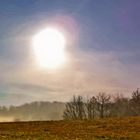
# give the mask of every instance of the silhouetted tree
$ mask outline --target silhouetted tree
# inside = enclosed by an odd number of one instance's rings
[[[96,114],[97,105],[97,101],[95,97],[93,96],[92,98],[88,99],[86,105],[86,109],[87,119],[89,119],[90,120],[95,118]]]
[[[132,93],[132,97],[130,101],[131,109],[133,115],[135,116],[139,116],[140,114],[140,93],[138,89]]]
[[[130,113],[129,102],[129,98],[123,97],[123,95],[121,94],[116,94],[118,95],[114,96],[114,100],[112,101],[111,106],[110,116],[119,117],[124,116],[128,116]]]
[[[100,93],[96,96],[97,104],[97,110],[99,113],[100,118],[103,118],[109,114],[110,102],[111,96],[106,94],[107,93]]]
[[[85,119],[85,104],[84,104],[82,96],[76,96],[78,97],[74,96],[71,102],[68,102],[66,105],[66,109],[64,111],[63,118],[66,119],[71,120],[75,120],[79,119],[80,120]]]

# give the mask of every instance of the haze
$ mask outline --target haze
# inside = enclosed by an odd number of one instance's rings
[[[140,10],[140,0],[120,0],[102,1],[102,3],[98,0],[72,0],[68,1],[64,0],[26,0],[22,1],[16,0],[8,0],[4,1],[0,1],[0,105],[20,105],[27,102],[38,101],[69,101],[73,95],[91,96],[103,91],[111,94],[122,93],[129,97],[133,90],[140,86],[140,79],[139,75],[140,69],[140,20],[139,16]],[[48,26],[52,26],[63,32],[67,40],[66,49],[67,62],[61,67],[53,69],[41,69],[37,64],[33,52],[31,41],[34,35],[39,31],[48,27]]]

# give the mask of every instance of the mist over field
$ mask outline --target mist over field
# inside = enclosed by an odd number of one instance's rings
[[[55,120],[62,120],[63,118],[63,114],[65,107],[65,103],[59,102],[33,102],[31,103],[27,103],[20,106],[16,106],[4,107],[6,106],[0,107],[0,122],[4,122],[23,121],[33,121],[38,120],[36,121]]]
[[[101,1],[97,0],[45,0],[1,0],[0,3],[0,105],[21,105],[27,102],[42,101],[59,101],[66,102],[70,100],[73,95],[91,96],[99,92],[106,92],[110,94],[122,93],[126,96],[131,96],[132,91],[140,87],[140,79],[139,75],[140,67],[140,29],[139,31],[140,21],[139,15],[140,11],[140,0],[110,0],[109,2],[104,0]]]
[[[0,0],[0,140],[140,140],[140,0]]]

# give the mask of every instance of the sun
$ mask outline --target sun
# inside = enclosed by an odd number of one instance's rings
[[[64,64],[66,58],[65,57],[65,50],[66,40],[62,32],[61,32],[57,29],[49,27],[39,32],[35,35],[33,37],[32,44],[35,56],[37,61],[41,67],[46,68],[55,68],[59,67],[63,64]]]

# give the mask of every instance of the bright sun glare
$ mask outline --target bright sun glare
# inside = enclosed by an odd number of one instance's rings
[[[47,28],[37,33],[33,38],[33,47],[35,54],[37,60],[41,67],[46,68],[56,68],[60,66],[64,63],[65,59],[65,53],[64,48],[65,50],[66,41],[64,35],[58,30],[54,28]]]

